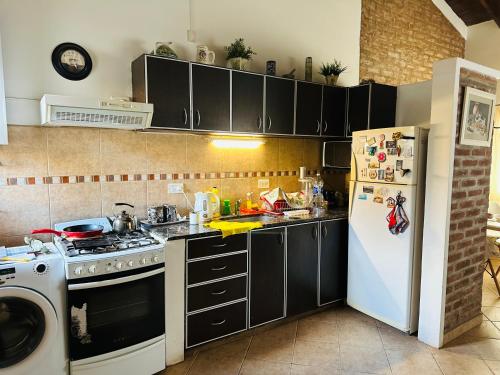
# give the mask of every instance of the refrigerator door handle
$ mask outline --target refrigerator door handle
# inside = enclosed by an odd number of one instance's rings
[[[352,213],[354,202],[357,181],[356,179],[353,183],[353,187],[349,193],[350,197],[349,202],[350,202],[349,209],[349,220],[352,216]]]

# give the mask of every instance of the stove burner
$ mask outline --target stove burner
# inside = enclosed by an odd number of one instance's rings
[[[66,254],[71,257],[80,255],[97,254],[116,252],[160,243],[158,241],[140,231],[136,231],[125,235],[118,235],[114,233],[107,233],[99,238],[72,240],[74,241],[61,240],[66,249]]]

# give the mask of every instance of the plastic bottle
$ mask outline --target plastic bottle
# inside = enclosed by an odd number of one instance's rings
[[[211,202],[214,207],[214,217],[219,217],[221,209],[220,204],[219,190],[218,189],[215,185],[211,188],[211,192],[218,198],[216,199],[211,199]]]
[[[323,190],[324,183],[319,172],[316,175],[316,179],[313,186],[313,202],[315,207],[323,207],[324,205]]]

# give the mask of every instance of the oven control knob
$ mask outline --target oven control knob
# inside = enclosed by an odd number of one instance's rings
[[[140,259],[139,263],[140,261],[140,265],[141,263],[142,265],[146,264],[146,258],[141,258],[143,259]]]
[[[158,255],[157,257],[156,255],[151,258],[152,263],[157,263],[159,260]]]
[[[122,262],[118,262],[115,264],[115,268],[119,270],[122,268],[123,264]]]
[[[88,272],[92,274],[94,274],[96,271],[96,265],[94,265],[96,264],[92,265],[88,268]]]
[[[82,273],[83,269],[81,266],[79,266],[74,269],[74,274],[76,275],[80,275]]]
[[[133,260],[129,260],[127,264],[129,267],[133,267],[134,265],[134,264]]]

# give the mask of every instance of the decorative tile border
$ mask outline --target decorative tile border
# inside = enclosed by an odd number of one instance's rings
[[[71,176],[22,177],[0,177],[0,186],[33,185],[75,184],[76,183],[122,182],[145,181],[172,181],[214,179],[221,179],[240,178],[263,177],[298,176],[298,171],[249,171],[227,172],[186,172],[166,173],[144,174],[127,174],[105,175]],[[313,176],[320,171],[318,170],[308,170],[306,175]]]

